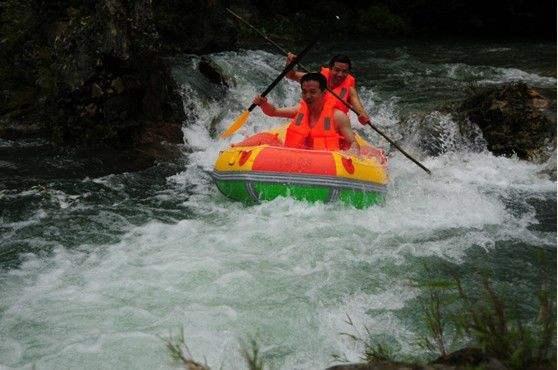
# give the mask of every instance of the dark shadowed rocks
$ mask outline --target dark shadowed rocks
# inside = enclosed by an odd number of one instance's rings
[[[434,111],[427,114],[413,114],[405,121],[412,140],[427,155],[436,156],[451,151],[455,151],[465,148],[469,150],[480,151],[487,149],[498,156],[516,156],[520,159],[543,163],[555,156],[556,140],[556,107],[552,100],[544,96],[542,92],[523,83],[510,83],[506,84],[472,89],[463,101],[454,106],[441,107],[439,111]]]
[[[198,68],[201,73],[213,84],[220,85],[227,88],[231,86],[229,79],[224,72],[221,67],[214,62],[210,57],[202,56],[199,63]]]
[[[141,154],[144,158],[139,162],[147,164],[177,155],[178,150],[168,150],[168,143],[183,144],[181,127],[188,116],[166,58],[174,52],[191,53],[229,49],[235,46],[235,28],[218,13],[222,8],[215,2],[191,2],[138,0],[66,1],[47,2],[38,0],[9,1],[1,7],[0,55],[0,138],[15,140],[43,137],[55,145],[125,151],[130,152],[122,158]]]
[[[458,109],[458,113],[468,122],[476,125],[480,128],[487,143],[487,149],[497,155],[511,156],[515,154],[521,159],[543,162],[549,158],[556,143],[556,121],[555,106],[537,90],[522,83],[513,83],[490,87],[477,91],[465,100]]]
[[[370,363],[346,364],[334,366],[326,370],[460,370],[473,369],[496,370],[507,370],[508,368],[495,358],[492,358],[483,353],[482,350],[474,348],[465,348],[452,353],[444,357],[439,358],[429,364],[417,364],[392,361],[381,361]]]

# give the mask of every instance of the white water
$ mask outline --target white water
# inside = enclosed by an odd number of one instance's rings
[[[310,204],[283,198],[250,207],[231,202],[219,194],[203,169],[210,169],[219,150],[230,143],[210,138],[209,122],[226,108],[216,130],[225,129],[265,84],[268,74],[276,74],[283,62],[267,52],[223,53],[215,57],[227,71],[246,64],[262,77],[257,85],[248,82],[247,72],[236,76],[237,84],[225,104],[192,96],[191,101],[198,107],[199,119],[184,129],[185,139],[194,151],[185,154],[188,162],[183,171],[166,178],[166,188],[155,195],[162,200],[180,200],[190,213],[171,224],[152,220],[137,226],[110,212],[95,215],[94,222],[119,222],[122,232],[117,242],[102,244],[84,240],[76,249],[59,244],[51,253],[28,254],[17,268],[0,270],[0,368],[73,369],[168,369],[181,367],[170,359],[159,336],[176,335],[183,326],[192,356],[216,369],[245,369],[239,350],[240,341],[256,336],[265,359],[277,369],[320,369],[332,364],[330,354],[342,354],[357,362],[362,350],[339,332],[355,332],[346,322],[348,315],[361,332],[365,325],[372,333],[387,335],[406,356],[423,353],[414,343],[417,333],[402,320],[399,312],[421,292],[412,282],[420,268],[416,258],[427,259],[435,269],[438,259],[461,265],[473,250],[490,257],[498,241],[513,241],[515,246],[555,248],[556,233],[536,231],[529,227],[537,223],[535,210],[524,198],[548,199],[556,191],[556,183],[539,173],[544,166],[467,150],[450,151],[438,157],[420,158],[433,173],[431,177],[401,155],[394,152],[390,160],[391,180],[385,205],[362,210],[336,204]],[[377,121],[392,127],[397,103],[373,105],[373,89],[363,89],[363,99],[370,110],[379,114]],[[76,196],[56,190],[45,190],[63,213],[83,208],[87,193]],[[248,123],[232,141],[278,123],[255,110]],[[297,102],[297,85],[284,83],[269,99],[286,104]],[[126,191],[122,177],[110,176],[86,181],[98,184],[114,191]],[[43,223],[51,211],[39,209],[24,223]],[[48,243],[48,232],[35,236],[36,243]],[[26,224],[3,224],[15,232]],[[188,191],[194,193],[185,199],[178,195]],[[372,141],[377,140],[372,133],[366,133]],[[506,259],[493,262],[507,264]]]

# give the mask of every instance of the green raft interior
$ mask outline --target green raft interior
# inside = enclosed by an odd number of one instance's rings
[[[366,191],[362,191],[351,189],[337,189],[329,187],[313,185],[306,185],[275,183],[252,182],[248,185],[246,181],[234,180],[217,180],[216,184],[219,190],[226,196],[232,199],[248,204],[255,204],[261,201],[269,201],[281,196],[312,202],[321,202],[325,203],[337,200],[360,209],[364,208],[377,204],[381,204],[384,200],[384,195],[382,192]]]

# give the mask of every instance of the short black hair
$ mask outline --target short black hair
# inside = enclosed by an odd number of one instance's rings
[[[345,55],[339,54],[332,57],[329,63],[329,67],[332,68],[336,62],[348,64],[349,68],[350,71],[351,67],[351,61],[349,57]]]
[[[300,83],[302,86],[303,82],[310,81],[317,81],[319,84],[321,92],[322,91],[326,90],[327,85],[327,81],[325,77],[320,73],[315,72],[312,72],[304,74],[300,80]]]

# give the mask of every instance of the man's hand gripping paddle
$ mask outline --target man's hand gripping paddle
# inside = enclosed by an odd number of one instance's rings
[[[292,62],[288,64],[278,77],[271,83],[261,95],[264,98],[278,83],[287,73],[293,69],[295,65],[299,63],[302,58],[314,45],[317,41],[316,37],[303,51],[302,50]],[[240,128],[245,124],[249,117],[250,112],[258,105],[252,104],[249,108],[242,113],[220,136],[222,138],[226,138],[230,136],[236,132]]]

